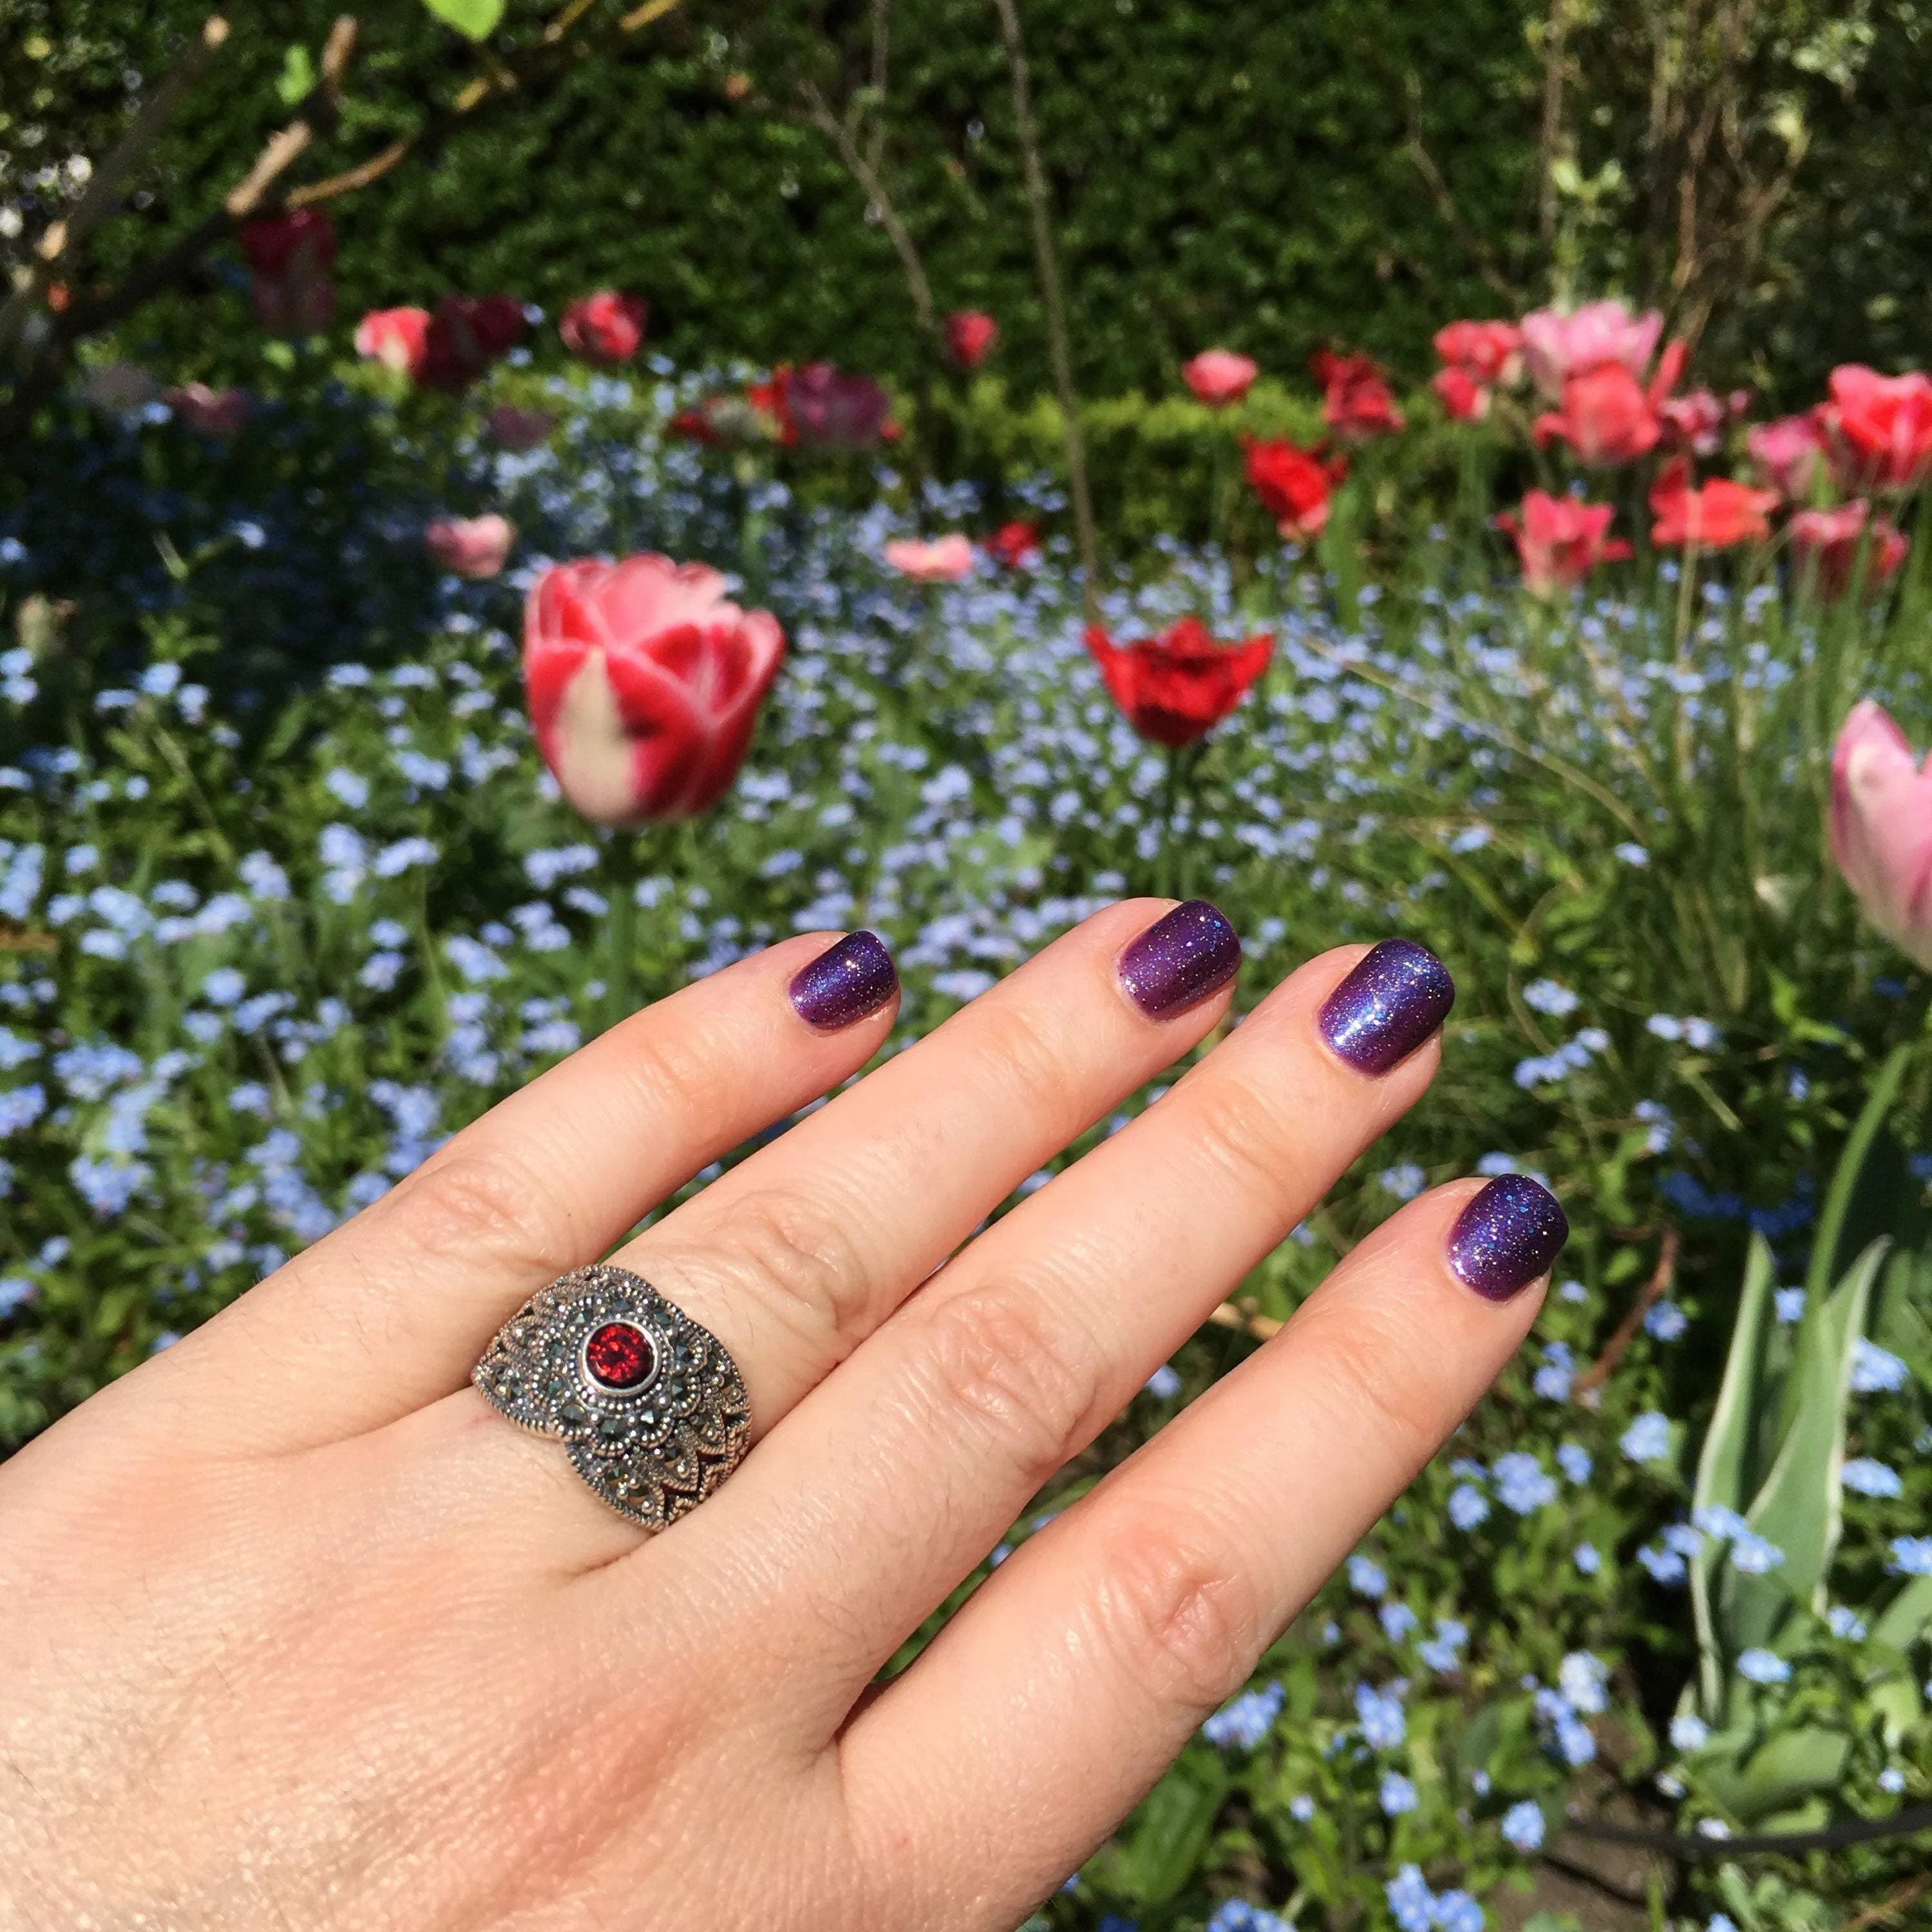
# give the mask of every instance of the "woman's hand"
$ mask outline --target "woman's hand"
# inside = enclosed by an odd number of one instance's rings
[[[1072,1456],[1429,1082],[1449,985],[1430,955],[1400,944],[1317,958],[1274,992],[1155,1106],[976,1237],[984,1217],[1045,1160],[1217,1026],[1239,950],[1218,914],[1136,901],[1100,914],[614,1255],[723,1341],[748,1389],[754,1449],[714,1498],[653,1538],[596,1500],[558,1444],[512,1426],[467,1380],[494,1331],[539,1286],[595,1259],[704,1165],[853,1074],[887,1036],[896,984],[876,940],[792,940],[635,1015],[457,1137],[393,1192],[0,1468],[0,1920],[20,1928],[487,1932],[486,1928],[1010,1928],[1120,1818],[1467,1412],[1526,1333],[1563,1226],[1553,1201],[1529,1181],[1451,1185],[1412,1203],[1360,1246],[1274,1339],[997,1570],[909,1670],[872,1694],[881,1666]]]

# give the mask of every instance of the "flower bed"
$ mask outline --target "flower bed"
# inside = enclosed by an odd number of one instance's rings
[[[1398,932],[1421,939],[1454,969],[1460,994],[1437,1088],[1058,1479],[989,1561],[1030,1533],[1290,1312],[1333,1258],[1430,1181],[1520,1168],[1547,1178],[1577,1229],[1532,1346],[1142,1810],[1046,1909],[1048,1922],[1437,1926],[1514,1912],[1571,1806],[1632,1808],[1660,1831],[1796,1829],[1833,1816],[1880,1815],[1926,1794],[1932,1747],[1922,1622],[1896,1609],[1930,1570],[1926,1395],[1932,1359],[1924,1280],[1893,1271],[1831,1300],[1837,1264],[1804,1279],[1850,1122],[1883,1075],[1886,1192],[1909,1207],[1928,1073],[1923,976],[1868,928],[1826,857],[1830,754],[1855,698],[1880,698],[1923,727],[1922,602],[1868,604],[1850,586],[1910,566],[1861,522],[1841,577],[1806,564],[1798,508],[1781,574],[1754,543],[1774,506],[1761,490],[1652,477],[1655,526],[1619,560],[1561,492],[1526,494],[1513,531],[1533,593],[1506,579],[1468,520],[1364,553],[1367,497],[1403,404],[1358,358],[1327,368],[1328,442],[1246,452],[1257,496],[1294,544],[1258,553],[1231,528],[1229,549],[1168,547],[1138,586],[1082,608],[1052,491],[1007,479],[998,543],[934,533],[994,520],[964,485],[910,502],[902,479],[860,510],[810,506],[769,437],[802,394],[830,440],[871,441],[884,401],[816,377],[722,407],[718,382],[542,383],[514,368],[479,390],[496,452],[438,447],[337,388],[190,428],[198,400],[74,432],[94,555],[120,561],[90,572],[76,495],[18,506],[0,524],[0,568],[16,609],[28,586],[82,607],[0,664],[0,1430],[14,1444],[373,1198],[449,1132],[640,1000],[789,932],[872,925],[891,942],[906,984],[890,1052],[940,1022],[1088,909],[1129,890],[1212,897],[1246,950],[1240,1002],[1323,945]],[[770,609],[786,639],[782,664],[759,658],[742,722],[758,725],[745,764],[728,733],[706,739],[706,761],[644,776],[577,762],[560,716],[579,659],[532,661],[537,732],[526,722],[522,593],[554,560],[657,549],[732,571],[746,605]],[[1712,1487],[1700,1454],[1741,1304],[1765,1362],[1810,1362],[1832,1309],[1849,1388],[1826,1570],[1795,1596],[1810,1521]],[[1924,781],[1867,713],[1847,747],[1838,848],[1873,914],[1906,944],[1924,944],[1924,905],[1906,885]],[[1670,1901],[1751,1928],[1882,1894],[1912,1868],[1885,1846],[1696,1870]],[[356,508],[351,605],[320,557],[291,566],[300,495],[280,488],[284,434],[383,481]],[[1522,425],[1601,455],[1654,395],[1622,362],[1558,377],[1559,425]],[[1519,344],[1459,342],[1450,410],[1516,406],[1499,386]],[[1693,1598],[1744,1631],[1753,1579],[1782,1592],[1762,1640],[1721,1645],[1714,1690]],[[1224,366],[1199,434],[1232,446],[1240,385]],[[336,656],[301,604],[308,583],[346,613]],[[598,360],[629,319],[609,307],[578,319]],[[251,635],[248,571],[268,574],[277,615]],[[429,496],[466,499],[471,517],[430,539]],[[1604,401],[1575,386],[1623,368],[1634,393]],[[1752,1781],[1830,1746],[1829,1773]],[[1072,1153],[1114,1131],[1159,1089],[1096,1125]],[[1840,427],[1814,424],[1813,470]]]

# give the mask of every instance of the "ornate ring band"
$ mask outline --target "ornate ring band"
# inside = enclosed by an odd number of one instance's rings
[[[738,1466],[748,1447],[749,1404],[742,1378],[723,1344],[636,1275],[614,1266],[596,1265],[566,1274],[538,1292],[500,1330],[472,1372],[474,1384],[495,1408],[518,1425],[564,1442],[576,1471],[599,1498],[633,1521],[660,1528],[705,1500]]]

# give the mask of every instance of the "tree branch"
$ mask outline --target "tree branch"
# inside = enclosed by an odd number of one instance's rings
[[[1465,220],[1450,187],[1424,142],[1420,119],[1419,80],[1412,72],[1406,76],[1409,130],[1404,151],[1421,176],[1439,213],[1475,266],[1484,282],[1509,306],[1519,310],[1525,304],[1525,293],[1504,275],[1488,245]]]
[[[922,333],[937,341],[938,319],[933,296],[918,250],[875,166],[859,148],[850,128],[833,113],[818,86],[808,79],[800,84],[810,124],[823,134],[874,208],[899,259],[910,292],[917,323]]]
[[[1612,1334],[1596,1362],[1573,1382],[1573,1392],[1579,1400],[1586,1400],[1606,1382],[1637,1333],[1650,1307],[1665,1294],[1673,1282],[1679,1247],[1679,1238],[1676,1228],[1666,1226],[1662,1232],[1658,1260],[1652,1274]]]
[[[51,224],[40,238],[26,275],[0,308],[0,360],[8,358],[27,316],[40,306],[52,269],[64,255],[76,259],[87,237],[107,210],[136,160],[159,135],[228,38],[230,28],[225,17],[212,15],[136,116],[92,176],[86,193],[70,215]]]
[[[1098,544],[1089,488],[1058,260],[1053,238],[1051,207],[1033,114],[1030,81],[1016,0],[993,0],[1007,48],[1016,124],[1054,378],[1060,404],[1072,508],[1084,580],[1083,598],[1089,622],[1099,621],[1100,569]]]

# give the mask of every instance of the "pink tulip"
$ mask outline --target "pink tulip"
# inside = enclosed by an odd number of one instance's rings
[[[1257,363],[1244,355],[1214,347],[1199,353],[1183,365],[1180,372],[1187,386],[1198,399],[1213,407],[1222,407],[1241,400],[1258,375]]]
[[[573,808],[594,822],[620,824],[693,816],[710,808],[728,789],[742,761],[763,698],[776,674],[785,645],[781,628],[769,612],[746,612],[724,598],[724,579],[709,567],[643,554],[612,565],[584,560],[550,568],[531,590],[526,606],[524,670],[538,749]]]
[[[1854,707],[1840,734],[1833,760],[1830,832],[1832,850],[1840,869],[1871,921],[1921,967],[1932,970],[1932,761],[1922,767],[1903,734],[1882,708],[1869,699]]]
[[[1819,597],[1834,602],[1848,592],[1856,575],[1868,517],[1868,506],[1864,500],[1854,500],[1831,510],[1808,509],[1793,514],[1788,526],[1795,578],[1802,584],[1808,580]],[[1887,520],[1882,517],[1872,523],[1870,540],[1865,545],[1864,587],[1868,596],[1876,593],[1898,573],[1907,554],[1910,542]]]
[[[1552,400],[1561,400],[1569,380],[1608,366],[1621,367],[1640,382],[1656,348],[1662,329],[1662,315],[1654,310],[1633,317],[1622,302],[1612,299],[1586,304],[1566,314],[1549,308],[1524,316],[1520,328],[1529,372],[1539,389]]]
[[[225,438],[236,435],[244,428],[250,409],[247,392],[238,386],[214,389],[197,381],[166,390],[164,398],[176,420],[204,434]]]
[[[919,582],[944,583],[958,581],[970,572],[974,562],[971,542],[963,534],[951,533],[934,540],[899,539],[887,542],[882,550],[886,562],[902,574]]]
[[[1706,456],[1714,454],[1720,446],[1728,410],[1726,403],[1707,387],[1700,387],[1682,396],[1660,399],[1656,407],[1666,448]]]
[[[404,307],[366,313],[358,322],[354,334],[354,346],[358,355],[416,379],[420,374],[426,352],[427,338],[432,320],[429,311],[418,307]]]
[[[1570,376],[1563,385],[1562,410],[1539,415],[1533,425],[1532,436],[1540,447],[1554,438],[1568,441],[1580,462],[1593,466],[1612,466],[1629,463],[1648,453],[1658,442],[1663,430],[1653,400],[1627,368],[1613,362]]]
[[[1588,503],[1533,490],[1526,494],[1520,514],[1504,512],[1495,518],[1496,524],[1510,534],[1516,545],[1526,590],[1539,597],[1551,597],[1582,583],[1597,563],[1629,558],[1633,552],[1628,541],[1607,538],[1606,532],[1616,513],[1612,505]]]
[[[1490,387],[1475,380],[1462,365],[1450,365],[1438,370],[1431,380],[1431,386],[1442,402],[1447,415],[1454,421],[1466,422],[1482,420],[1489,412],[1492,392]]]
[[[524,409],[506,402],[492,407],[484,421],[484,432],[489,440],[500,448],[511,452],[524,452],[536,447],[547,440],[555,426],[556,416],[542,410]]]
[[[558,327],[565,346],[580,359],[596,366],[610,366],[628,359],[636,353],[644,340],[649,307],[640,297],[607,290],[574,300],[567,306]]]
[[[1826,442],[1824,434],[1815,416],[1808,412],[1752,427],[1747,433],[1747,446],[1752,462],[1764,484],[1778,491],[1788,502],[1804,502],[1811,498]]]
[[[490,513],[475,518],[439,518],[430,521],[424,532],[424,547],[433,560],[448,572],[472,580],[488,579],[500,574],[516,534],[514,526],[500,514]]]

